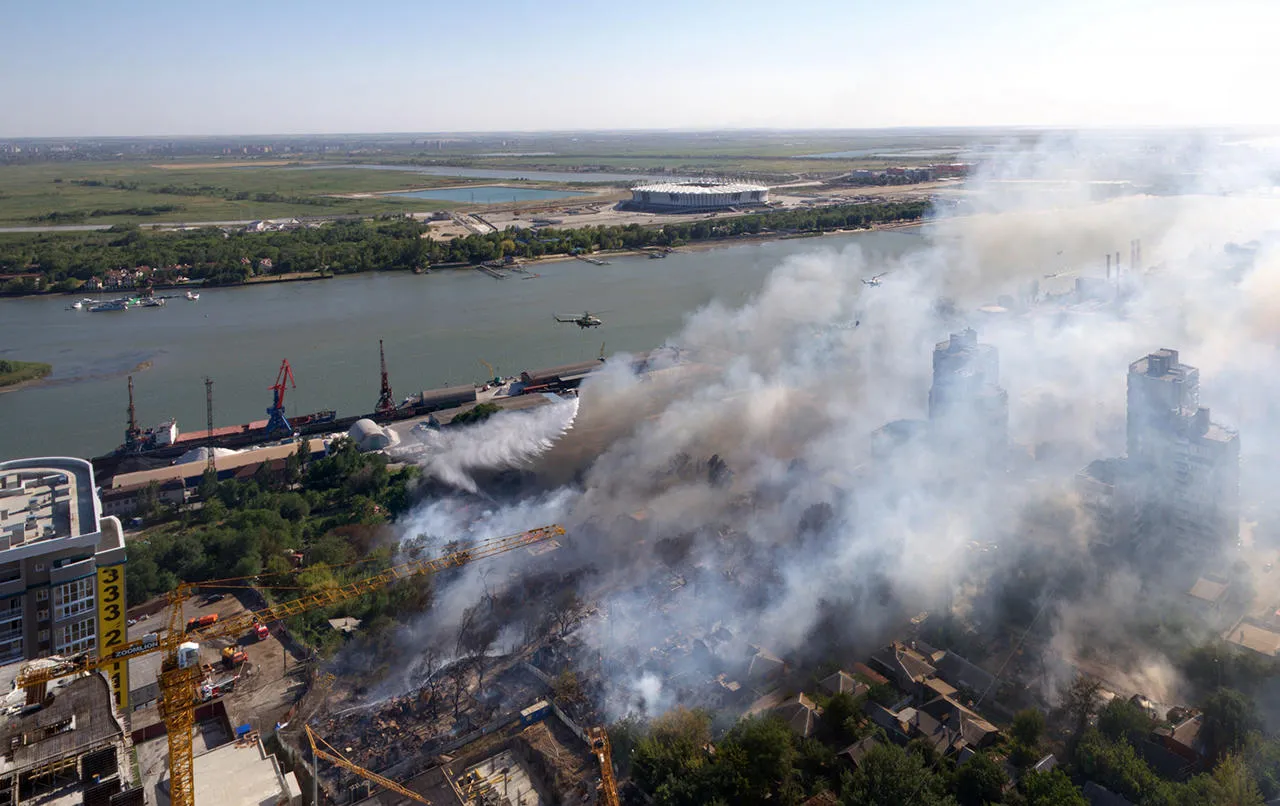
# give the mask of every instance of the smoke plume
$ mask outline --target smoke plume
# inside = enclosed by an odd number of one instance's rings
[[[527,464],[541,479],[541,491],[493,504],[465,496],[424,501],[405,523],[405,535],[488,536],[558,521],[570,531],[553,564],[596,611],[574,633],[599,664],[608,712],[655,711],[697,699],[705,683],[723,670],[737,675],[756,645],[796,664],[833,661],[846,667],[927,615],[935,623],[951,614],[972,637],[1011,623],[1040,660],[1036,673],[1003,664],[1010,652],[971,660],[1029,677],[1048,696],[1071,669],[1089,663],[1087,644],[1132,647],[1103,673],[1114,688],[1174,700],[1182,686],[1159,647],[1147,647],[1133,632],[1157,604],[1183,598],[1185,580],[1234,561],[1230,552],[1152,576],[1139,557],[1118,563],[1072,489],[1074,475],[1085,463],[1125,452],[1125,381],[1128,363],[1167,345],[1201,370],[1202,404],[1243,435],[1242,499],[1276,468],[1274,402],[1280,398],[1280,258],[1268,231],[1280,211],[1272,180],[1274,153],[1202,136],[1173,137],[1062,136],[990,156],[964,186],[940,192],[937,217],[916,236],[917,241],[896,257],[873,259],[856,245],[839,248],[816,241],[810,251],[783,261],[749,303],[735,309],[714,302],[697,311],[638,375],[634,356],[616,356],[581,389],[581,417],[570,403],[441,436],[426,467],[464,492],[477,491],[467,468]],[[999,352],[999,383],[1008,393],[1008,449],[986,456],[908,424],[878,432],[887,422],[927,420],[933,346],[968,325]],[[419,631],[444,633],[478,600],[486,572],[496,579],[526,560],[465,570],[441,592],[439,605]],[[1103,256],[1124,253],[1109,278]],[[1141,240],[1141,264],[1130,259],[1133,240]],[[888,271],[878,287],[860,280]],[[982,430],[977,421],[961,424],[960,433]]]

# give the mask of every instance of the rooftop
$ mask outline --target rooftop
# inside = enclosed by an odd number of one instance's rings
[[[302,793],[293,773],[283,774],[274,756],[267,753],[258,740],[250,743],[233,742],[221,745],[193,759],[193,769],[195,788],[195,802],[201,804],[238,804],[242,806],[275,806],[285,796],[292,803]]]
[[[7,773],[71,756],[80,755],[123,738],[123,728],[113,712],[110,689],[104,676],[93,674],[75,680],[61,689],[47,706],[31,714],[8,718],[0,732],[0,745],[4,750],[0,770]]]
[[[767,186],[732,182],[714,182],[703,181],[699,182],[666,182],[642,185],[632,188],[633,191],[668,193],[703,194],[705,195],[731,193],[760,192],[769,190]]]
[[[87,461],[75,458],[51,457],[13,460],[0,463],[0,551],[50,540],[96,533],[100,530],[92,467]]]
[[[1216,579],[1205,577],[1200,577],[1189,591],[1189,595],[1193,598],[1216,604],[1222,599],[1230,586],[1226,580]]]
[[[1230,642],[1249,649],[1269,657],[1275,657],[1280,655],[1280,634],[1267,628],[1245,619],[1237,623],[1224,637]]]
[[[1142,375],[1167,381],[1180,381],[1198,376],[1197,368],[1179,363],[1179,354],[1177,350],[1162,348],[1132,363],[1129,368],[1130,374]]]

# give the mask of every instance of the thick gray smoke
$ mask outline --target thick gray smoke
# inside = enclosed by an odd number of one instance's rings
[[[941,195],[938,217],[902,257],[873,260],[859,248],[823,246],[782,262],[750,303],[732,310],[714,302],[693,314],[643,375],[633,372],[634,356],[616,356],[584,386],[575,426],[532,464],[545,491],[511,503],[479,505],[468,499],[426,501],[404,524],[406,536],[484,537],[559,521],[570,531],[554,562],[597,613],[578,628],[606,680],[605,703],[613,715],[634,709],[661,710],[690,696],[681,681],[706,676],[756,643],[787,659],[850,663],[899,633],[922,610],[990,626],[1003,616],[1017,584],[1028,589],[1033,617],[1026,634],[1057,661],[1045,664],[1043,687],[1056,685],[1055,667],[1083,662],[1084,644],[1120,645],[1151,602],[1175,595],[1144,575],[1142,567],[1108,568],[1096,561],[1097,534],[1072,489],[1074,473],[1093,459],[1123,455],[1127,364],[1162,346],[1181,350],[1184,362],[1200,367],[1203,405],[1242,434],[1244,495],[1274,468],[1280,376],[1280,258],[1268,233],[1280,210],[1273,186],[1274,154],[1201,136],[1164,140],[1097,136],[1047,139],[1036,148],[990,157],[977,177]],[[999,351],[1000,383],[1008,393],[1009,450],[992,458],[924,435],[884,449],[881,426],[895,420],[926,420],[933,345],[968,325]],[[493,465],[493,440],[527,440],[541,451],[554,434],[501,418],[451,439],[431,467],[464,490],[474,490],[465,467]],[[444,589],[424,633],[451,630],[488,584],[528,560],[522,557],[465,571]],[[1178,696],[1179,681],[1159,652],[1137,647],[1108,681],[1167,701]],[[1074,296],[1076,278],[1098,278],[1097,305]],[[1104,254],[1123,252],[1121,277],[1105,278]],[[1246,261],[1224,247],[1259,241]],[[1131,265],[1129,243],[1141,239],[1142,265]],[[888,271],[881,286],[866,286],[860,279]]]

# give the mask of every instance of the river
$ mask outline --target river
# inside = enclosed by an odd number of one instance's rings
[[[264,418],[281,359],[288,358],[298,381],[285,400],[290,415],[334,407],[343,416],[372,410],[379,391],[378,338],[384,338],[392,386],[398,400],[421,389],[478,381],[488,375],[480,360],[491,362],[502,375],[590,359],[605,352],[648,350],[679,332],[684,317],[716,297],[727,304],[741,304],[760,289],[768,273],[789,255],[817,250],[838,250],[856,243],[869,252],[895,256],[921,243],[914,232],[870,232],[811,239],[744,243],[708,250],[676,253],[663,260],[615,255],[605,267],[574,260],[534,264],[538,278],[496,280],[475,270],[444,270],[421,275],[399,272],[359,274],[318,281],[206,289],[197,303],[173,298],[166,307],[114,313],[71,312],[65,309],[75,297],[57,296],[0,300],[0,357],[52,363],[54,373],[41,385],[0,393],[0,460],[33,455],[93,456],[122,442],[127,406],[126,374],[135,370],[135,399],[140,426],[149,427],[173,416],[187,432],[206,427],[204,376],[213,378],[215,425],[231,425]],[[554,322],[554,314],[577,314],[587,309],[602,316],[605,326],[588,330]]]

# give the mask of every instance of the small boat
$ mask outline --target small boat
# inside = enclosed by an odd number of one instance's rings
[[[657,251],[650,251],[647,256],[651,259],[665,259],[667,256],[667,252]]]
[[[198,301],[200,297],[200,293],[194,293],[191,291],[187,291],[185,297],[188,301]]]
[[[138,307],[145,307],[149,308],[162,307],[166,304],[165,298],[147,297],[148,298],[143,298],[136,303]]]
[[[67,310],[81,310],[85,307],[85,303],[82,301],[76,301],[69,306]]]

